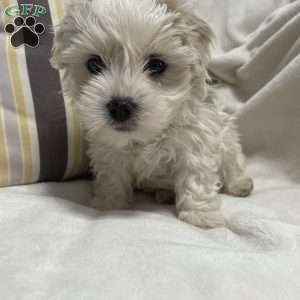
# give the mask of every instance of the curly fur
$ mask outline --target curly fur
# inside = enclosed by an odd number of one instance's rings
[[[89,146],[89,154],[95,177],[95,196],[92,205],[100,209],[120,209],[129,207],[134,188],[158,191],[157,199],[167,200],[174,193],[179,218],[189,223],[203,227],[213,227],[224,224],[217,195],[221,188],[230,194],[238,196],[246,196],[252,191],[252,180],[244,174],[244,160],[233,118],[218,110],[212,93],[208,91],[206,83],[207,75],[205,66],[209,56],[209,48],[212,37],[212,32],[207,24],[192,14],[186,2],[173,0],[103,0],[75,1],[69,8],[63,22],[57,29],[51,62],[55,68],[64,70],[64,89],[74,100],[84,126]],[[113,95],[131,97],[138,103],[140,108],[132,126],[134,130],[122,131],[116,130],[109,120],[105,106]],[[154,53],[167,60],[169,67],[161,77],[154,80],[143,71],[146,59]],[[86,62],[91,54],[101,55],[109,69],[98,76],[89,74],[86,68]]]

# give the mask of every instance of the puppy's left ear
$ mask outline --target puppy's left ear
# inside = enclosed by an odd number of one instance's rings
[[[206,65],[210,57],[210,48],[212,44],[214,37],[213,31],[211,29],[208,24],[194,13],[194,8],[192,4],[186,1],[178,0],[157,0],[161,3],[166,5],[170,11],[179,13],[179,23],[184,26],[183,33],[184,37],[188,43],[201,53],[201,57],[202,63]]]
[[[183,14],[183,16],[184,20],[188,27],[188,29],[187,27],[188,33],[187,37],[188,41],[194,48],[200,52],[201,56],[202,63],[206,66],[210,57],[210,49],[212,45],[214,37],[214,36],[213,32],[209,26],[205,21],[194,15]]]

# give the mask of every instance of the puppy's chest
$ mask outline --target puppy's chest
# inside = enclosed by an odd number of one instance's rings
[[[156,143],[138,147],[133,151],[133,168],[135,183],[138,188],[161,189],[173,189],[174,183],[174,174],[176,158],[176,152],[173,145],[173,148],[168,141],[161,141]]]

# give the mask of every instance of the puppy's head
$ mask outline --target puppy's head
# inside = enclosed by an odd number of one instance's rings
[[[193,17],[176,8],[168,6],[160,1],[156,0],[107,0],[103,1],[91,0],[86,0],[73,4],[69,9],[62,24],[58,28],[54,42],[53,53],[51,64],[58,69],[64,69],[64,83],[66,92],[73,98],[78,108],[85,128],[90,138],[95,139],[104,139],[110,143],[121,146],[125,145],[130,141],[137,141],[146,142],[154,137],[170,126],[178,114],[183,103],[189,99],[195,90],[200,94],[204,92],[205,80],[205,63],[207,59],[211,32],[204,22]],[[173,5],[175,0],[167,0]]]

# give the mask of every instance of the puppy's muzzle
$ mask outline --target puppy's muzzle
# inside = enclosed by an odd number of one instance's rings
[[[109,115],[112,120],[117,123],[123,123],[131,119],[133,116],[137,108],[137,104],[135,103],[134,102],[133,98],[129,97],[112,97],[110,102],[106,105]]]

